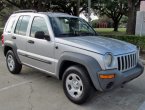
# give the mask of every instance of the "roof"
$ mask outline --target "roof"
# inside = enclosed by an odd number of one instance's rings
[[[43,14],[47,15],[51,17],[65,17],[63,16],[68,17],[75,17],[66,13],[56,12],[38,12],[35,10],[17,10],[19,11],[15,11],[14,14],[21,13],[32,13]]]

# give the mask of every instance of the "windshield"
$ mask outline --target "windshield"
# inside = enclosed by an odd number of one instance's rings
[[[96,33],[92,27],[85,21],[83,19],[71,17],[50,17],[50,21],[55,35],[57,37],[65,37],[80,36],[95,36],[96,34]]]

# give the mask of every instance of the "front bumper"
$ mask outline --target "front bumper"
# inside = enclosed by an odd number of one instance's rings
[[[136,78],[142,74],[144,70],[144,67],[142,63],[141,62],[137,64],[137,66],[130,70],[123,72],[118,71],[120,70],[115,69],[111,70],[107,70],[98,72],[98,75],[100,75],[109,74],[115,74],[115,78],[111,79],[103,79],[99,78],[99,76],[98,77],[99,79],[99,82],[101,87],[103,91],[110,89],[111,89],[118,86],[128,82]]]

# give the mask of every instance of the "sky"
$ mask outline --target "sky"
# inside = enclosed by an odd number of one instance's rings
[[[88,18],[86,17],[85,16],[82,12],[79,16],[80,17],[87,21],[88,21]],[[95,20],[99,18],[92,13],[91,14],[90,18],[91,16],[91,20]]]

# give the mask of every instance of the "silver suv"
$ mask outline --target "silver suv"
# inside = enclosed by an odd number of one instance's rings
[[[68,98],[73,102],[77,104],[81,104],[85,102],[92,93],[92,90],[103,91],[109,90],[117,86],[124,84],[141,75],[144,69],[142,64],[139,59],[139,51],[135,45],[114,39],[102,37],[98,35],[90,25],[82,19],[77,17],[62,13],[41,12],[37,12],[32,10],[22,10],[13,13],[10,17],[6,23],[2,37],[2,44],[4,52],[6,59],[8,70],[13,74],[19,74],[23,65],[25,65],[42,71],[63,81],[63,86],[64,92]]]

